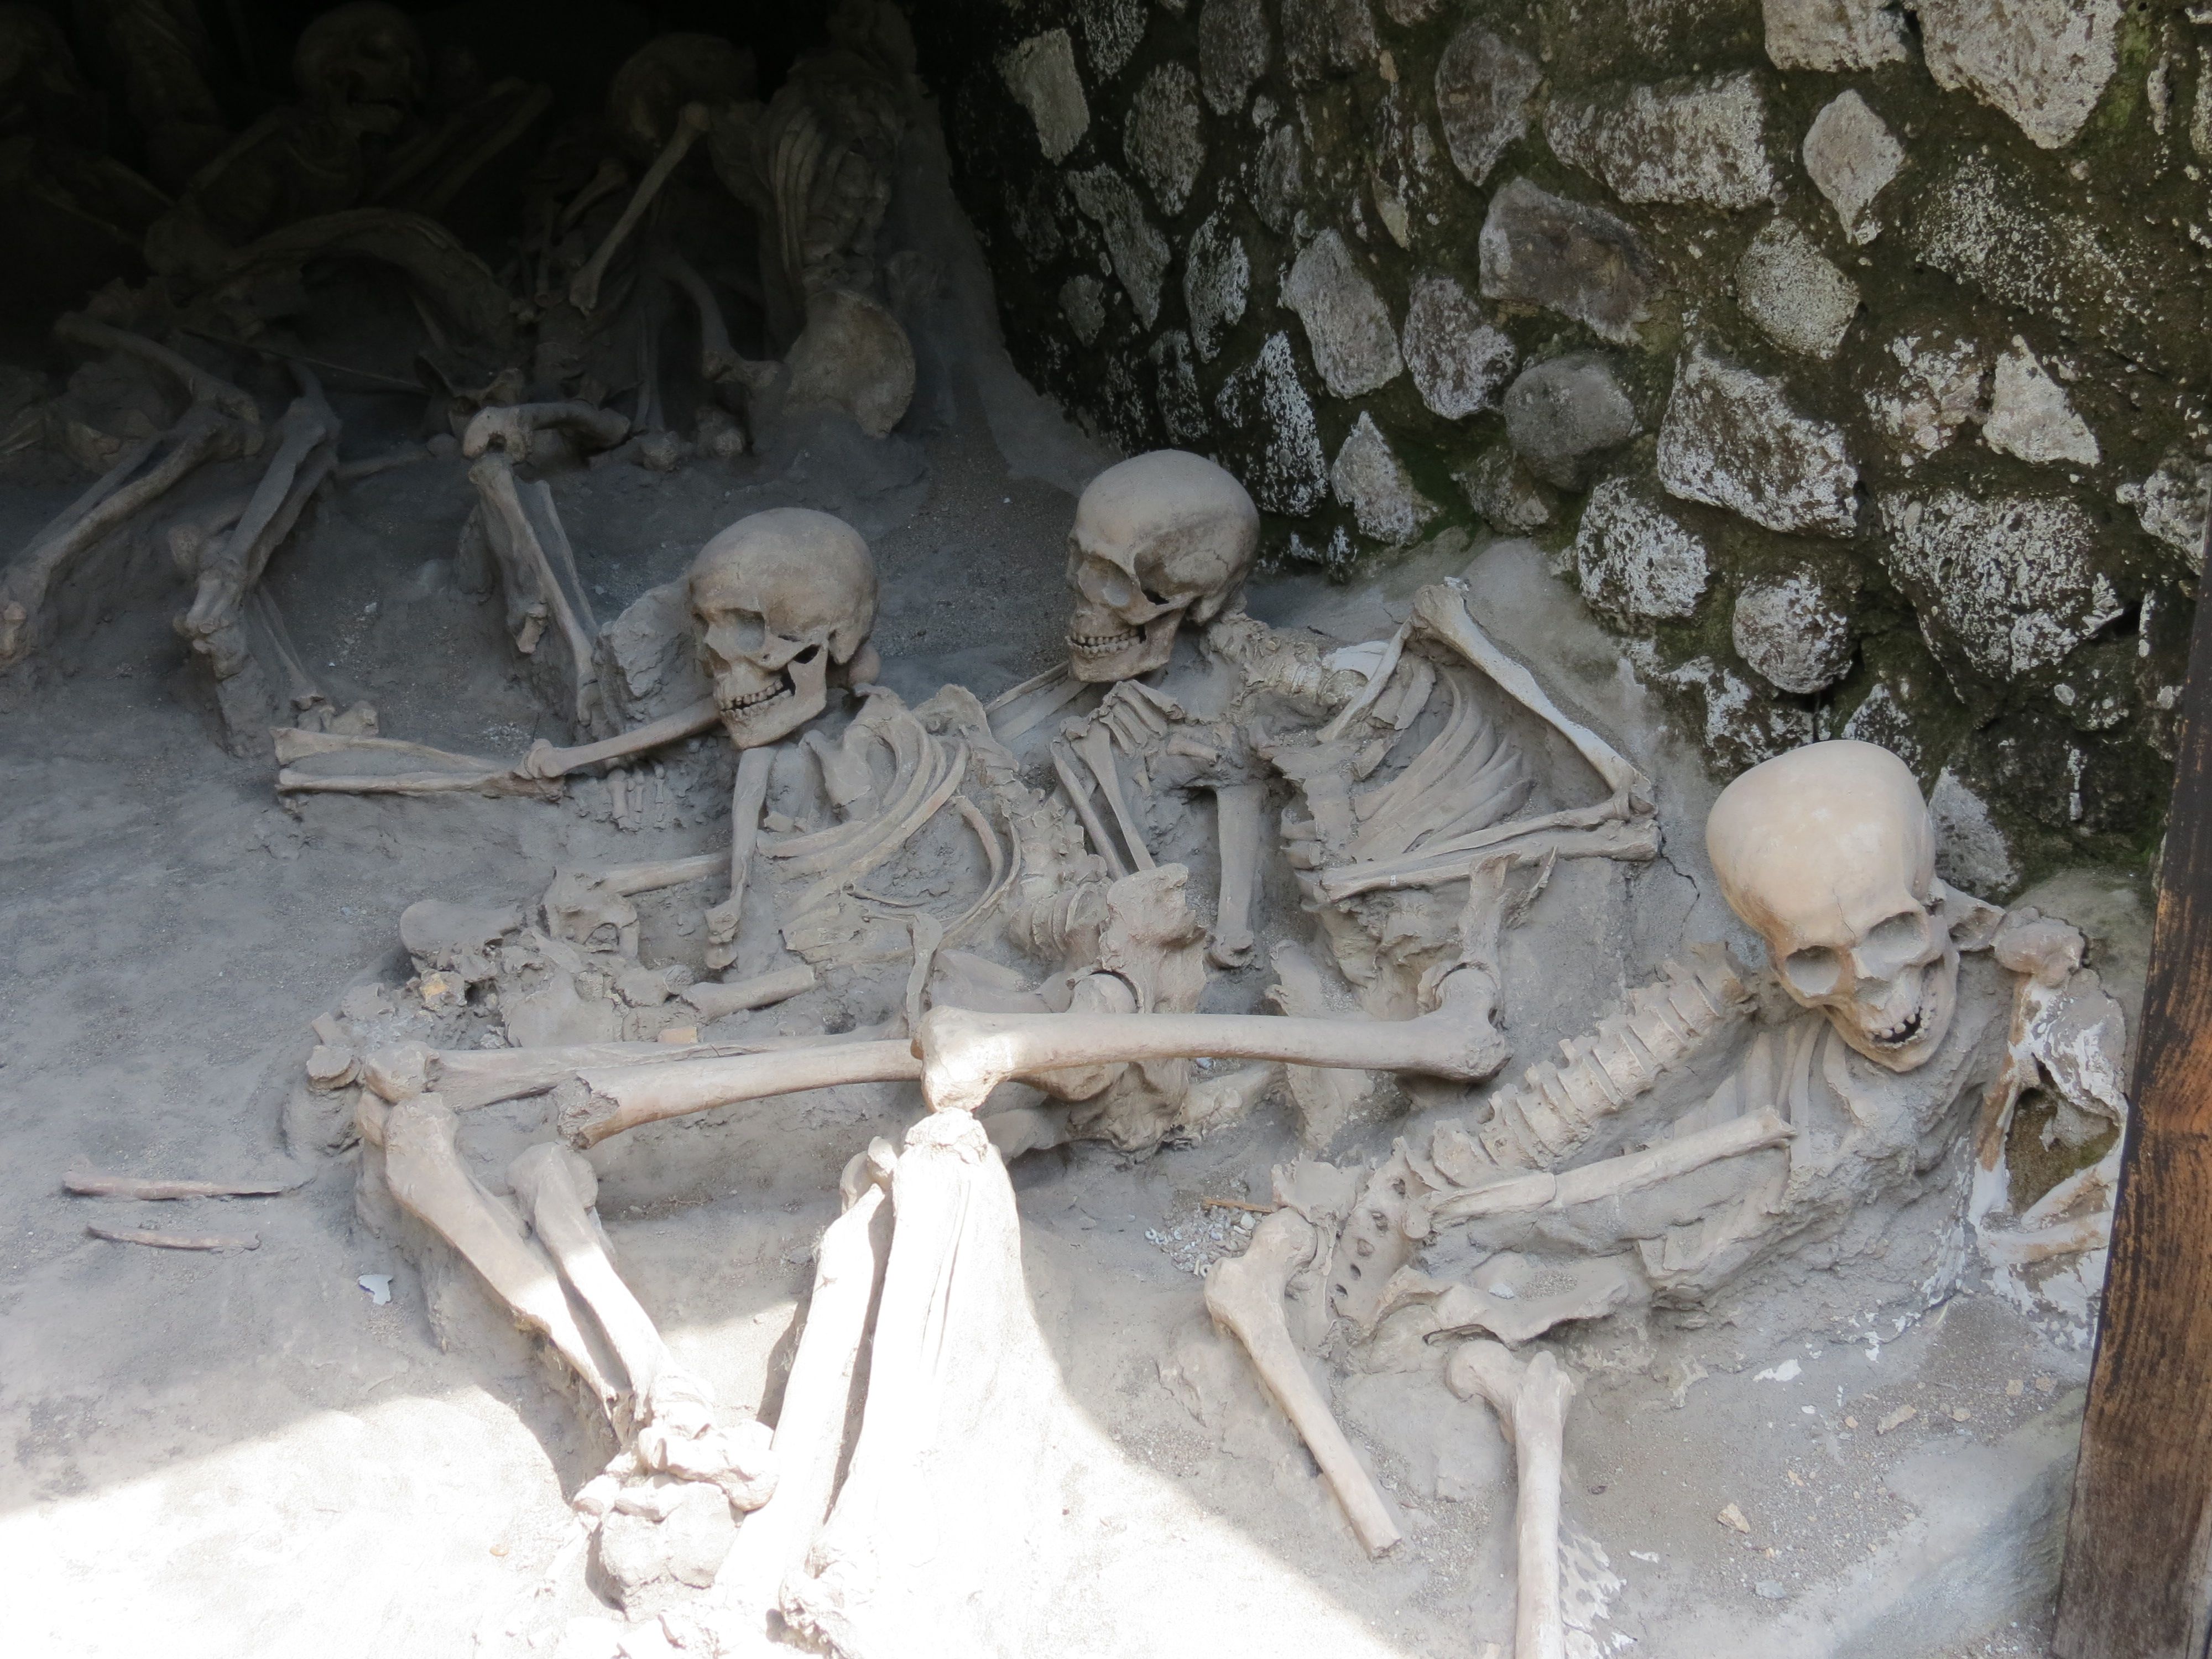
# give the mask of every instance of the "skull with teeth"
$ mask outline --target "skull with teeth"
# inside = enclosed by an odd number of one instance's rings
[[[1909,1072],[1931,1059],[1949,1028],[1956,1001],[1960,949],[1944,911],[1951,895],[1934,874],[1934,829],[1915,777],[1899,757],[1875,744],[1841,739],[1809,744],[1752,768],[1723,790],[1707,819],[1707,848],[1727,902],[1765,942],[1784,990],[1799,1006],[1823,1012],[1851,1048],[1889,1070]]]
[[[1201,624],[1214,620],[1235,598],[1256,556],[1259,514],[1243,486],[1222,467],[1187,452],[1163,450],[1133,458],[1099,474],[1081,495],[1068,545],[1067,580],[1079,597],[1067,629],[1072,672],[1082,682],[1111,682],[1149,672],[1168,663],[1177,629],[1185,619]]]
[[[720,532],[702,549],[689,574],[690,600],[700,624],[702,661],[714,682],[715,698],[729,735],[740,750],[776,742],[823,711],[831,669],[842,668],[848,678],[871,678],[875,658],[866,642],[875,617],[878,583],[872,556],[861,535],[834,515],[804,508],[781,508],[750,515]]]

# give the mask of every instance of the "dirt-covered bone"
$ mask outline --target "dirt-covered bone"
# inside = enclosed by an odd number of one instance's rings
[[[1476,1341],[1457,1348],[1446,1365],[1447,1385],[1463,1398],[1482,1397],[1492,1406],[1516,1455],[1516,1540],[1517,1553],[1515,1659],[1566,1659],[1566,1630],[1560,1597],[1559,1539],[1564,1427],[1567,1408],[1578,1386],[1549,1352],[1540,1350],[1523,1364],[1495,1342]]]
[[[1839,739],[1808,745],[1753,767],[1723,790],[1707,821],[1707,848],[1728,904],[1763,938],[1784,990],[1802,1006],[1823,1012],[1851,1048],[1892,1071],[1906,1072],[1928,1061],[1942,1042],[1955,1009],[1960,949],[1944,911],[1947,890],[1935,875],[1935,829],[1912,772],[1897,756],[1873,744]]]
[[[750,749],[782,738],[823,711],[831,668],[856,668],[855,679],[867,677],[873,654],[863,655],[875,617],[877,583],[873,558],[860,533],[833,514],[791,507],[750,515],[708,541],[690,568],[690,600],[701,624],[702,659],[714,683],[714,698],[726,728],[738,748]]]
[[[1128,678],[1166,665],[1182,623],[1209,623],[1234,602],[1257,554],[1259,513],[1242,485],[1221,466],[1184,451],[1163,450],[1133,458],[1101,472],[1083,491],[1068,541],[1066,580],[1078,597],[1067,626],[1071,667],[1079,681],[1106,682]]]

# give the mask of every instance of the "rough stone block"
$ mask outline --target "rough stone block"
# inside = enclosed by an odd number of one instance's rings
[[[1634,343],[1637,325],[1646,319],[1653,282],[1650,263],[1632,226],[1603,210],[1553,195],[1526,179],[1515,179],[1493,194],[1479,240],[1480,288],[1485,297],[1544,307],[1580,322],[1615,343]]]
[[[1878,237],[1881,226],[1869,211],[1874,200],[1898,175],[1906,155],[1883,122],[1856,90],[1847,90],[1821,109],[1809,125],[1802,149],[1808,174],[1831,204],[1845,234],[1860,245]]]
[[[1173,252],[1165,236],[1150,222],[1135,188],[1113,167],[1103,165],[1069,175],[1067,185],[1082,212],[1099,227],[1115,272],[1147,330],[1158,320],[1162,287]]]
[[[1146,79],[1129,104],[1125,127],[1125,152],[1133,167],[1146,180],[1168,216],[1179,215],[1188,198],[1206,160],[1196,77],[1186,65],[1172,62],[1158,66]]]
[[[1305,516],[1321,504],[1328,486],[1328,467],[1310,398],[1298,375],[1289,337],[1279,331],[1265,340],[1252,362],[1228,375],[1216,398],[1216,411],[1225,428],[1255,436],[1261,447],[1249,464],[1236,469],[1257,504],[1267,511],[1295,517]]]
[[[1636,434],[1640,427],[1633,406],[1610,361],[1601,353],[1576,353],[1530,367],[1513,382],[1502,404],[1511,447],[1534,475],[1564,489],[1575,489],[1587,483],[1602,459]]]
[[[2048,149],[2063,147],[2077,137],[2117,66],[2116,38],[2123,10],[2118,0],[2008,0],[2000,6],[1985,0],[1917,0],[1923,57],[1931,76],[1945,89],[1966,88],[2014,120],[2036,145]]]
[[[1591,607],[1616,622],[1633,624],[1692,616],[1710,581],[1710,553],[1704,541],[1645,479],[1613,479],[1600,484],[1589,495],[1573,549],[1580,591]]]
[[[1253,89],[1266,73],[1273,55],[1273,38],[1263,0],[1204,0],[1200,15],[1198,61],[1200,86],[1207,105],[1218,115],[1233,115],[1243,110]]]
[[[1881,498],[1881,518],[1890,539],[1887,560],[1892,574],[1923,615],[1923,627],[1941,657],[2001,685],[2052,667],[2120,614],[2122,605],[2112,582],[2097,566],[2099,526],[2081,504],[2062,495],[1985,498],[1946,489],[1922,497],[1894,495]]]
[[[1242,319],[1248,304],[1250,271],[1249,257],[1226,213],[1219,210],[1208,216],[1193,234],[1184,256],[1183,293],[1193,343],[1202,359],[1210,362],[1218,354],[1228,331]]]
[[[1763,0],[1765,51],[1776,67],[1832,72],[1876,68],[1884,63],[1906,61],[1904,20],[1882,0]]]
[[[1470,184],[1483,184],[1506,149],[1524,137],[1529,124],[1529,105],[1542,76],[1536,60],[1474,23],[1468,23],[1453,36],[1439,56],[1435,77],[1435,98],[1448,149],[1455,167]]]
[[[1838,536],[1850,535],[1856,525],[1857,472],[1839,428],[1794,409],[1780,383],[1721,359],[1700,343],[1681,364],[1661,428],[1657,456],[1659,477],[1670,494],[1726,508],[1775,531]]]
[[[1415,541],[1439,509],[1419,490],[1403,465],[1369,414],[1363,412],[1340,451],[1331,469],[1331,483],[1337,499],[1350,509],[1362,534],[1392,546],[1405,546]]]
[[[1058,163],[1073,153],[1089,129],[1090,115],[1082,82],[1075,65],[1072,40],[1066,29],[1054,29],[1028,39],[1006,52],[1000,60],[1000,72],[1012,96],[1030,113],[1045,159]]]
[[[1754,238],[1735,269],[1738,304],[1756,325],[1784,349],[1825,361],[1833,358],[1856,313],[1861,295],[1856,283],[1821,253],[1808,234],[1791,221],[1777,217]]]
[[[1556,97],[1545,115],[1545,137],[1559,158],[1601,179],[1625,202],[1701,204],[1725,210],[1741,210],[1772,198],[1778,185],[1767,149],[1765,97],[1757,75],[1743,71],[1728,75],[1678,79],[1653,85],[1610,88],[1582,97]]]
[[[1848,600],[1810,570],[1799,570],[1748,581],[1739,592],[1731,616],[1731,638],[1739,656],[1756,672],[1780,690],[1804,696],[1817,692],[1837,682],[1850,666],[1853,651]]]
[[[1316,367],[1331,394],[1342,398],[1358,397],[1387,384],[1402,372],[1404,364],[1389,309],[1340,235],[1331,229],[1316,237],[1297,257],[1283,287],[1283,301],[1304,323]]]
[[[1411,289],[1402,352],[1424,402],[1431,411],[1448,419],[1461,419],[1496,405],[1498,392],[1512,373],[1517,356],[1511,338],[1488,323],[1478,305],[1455,278],[1431,274],[1416,280]]]
[[[1995,369],[1990,410],[1984,425],[1983,438],[1989,447],[2032,463],[2095,465],[2101,453],[2095,437],[2060,386],[2045,369],[2024,339],[2014,336],[2010,349],[1999,356]]]

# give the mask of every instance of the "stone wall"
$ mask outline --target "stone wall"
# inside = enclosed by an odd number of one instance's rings
[[[1344,573],[1457,526],[1533,535],[1621,636],[1628,661],[1668,696],[1723,772],[1818,735],[1867,736],[1905,755],[1951,823],[1958,876],[1996,891],[2054,858],[2142,859],[2156,842],[2203,524],[2207,251],[2212,251],[2212,8],[2105,0],[916,0],[917,35],[945,108],[958,185],[990,250],[1009,338],[1024,373],[1125,449],[1176,444],[1216,456],[1243,477],[1268,515],[1272,553]]]

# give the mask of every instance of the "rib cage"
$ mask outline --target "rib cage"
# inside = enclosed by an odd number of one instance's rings
[[[1601,1018],[1593,1031],[1561,1043],[1562,1058],[1530,1066],[1519,1085],[1492,1097],[1490,1116],[1472,1136],[1456,1124],[1440,1127],[1432,1139],[1431,1160],[1436,1170],[1455,1185],[1470,1185],[1500,1168],[1548,1169],[1573,1154],[1588,1140],[1598,1123],[1652,1088],[1664,1073],[1683,1064],[1751,1011],[1755,998],[1721,945],[1692,945],[1686,959],[1664,963],[1660,977],[1632,991],[1626,1007]]]

